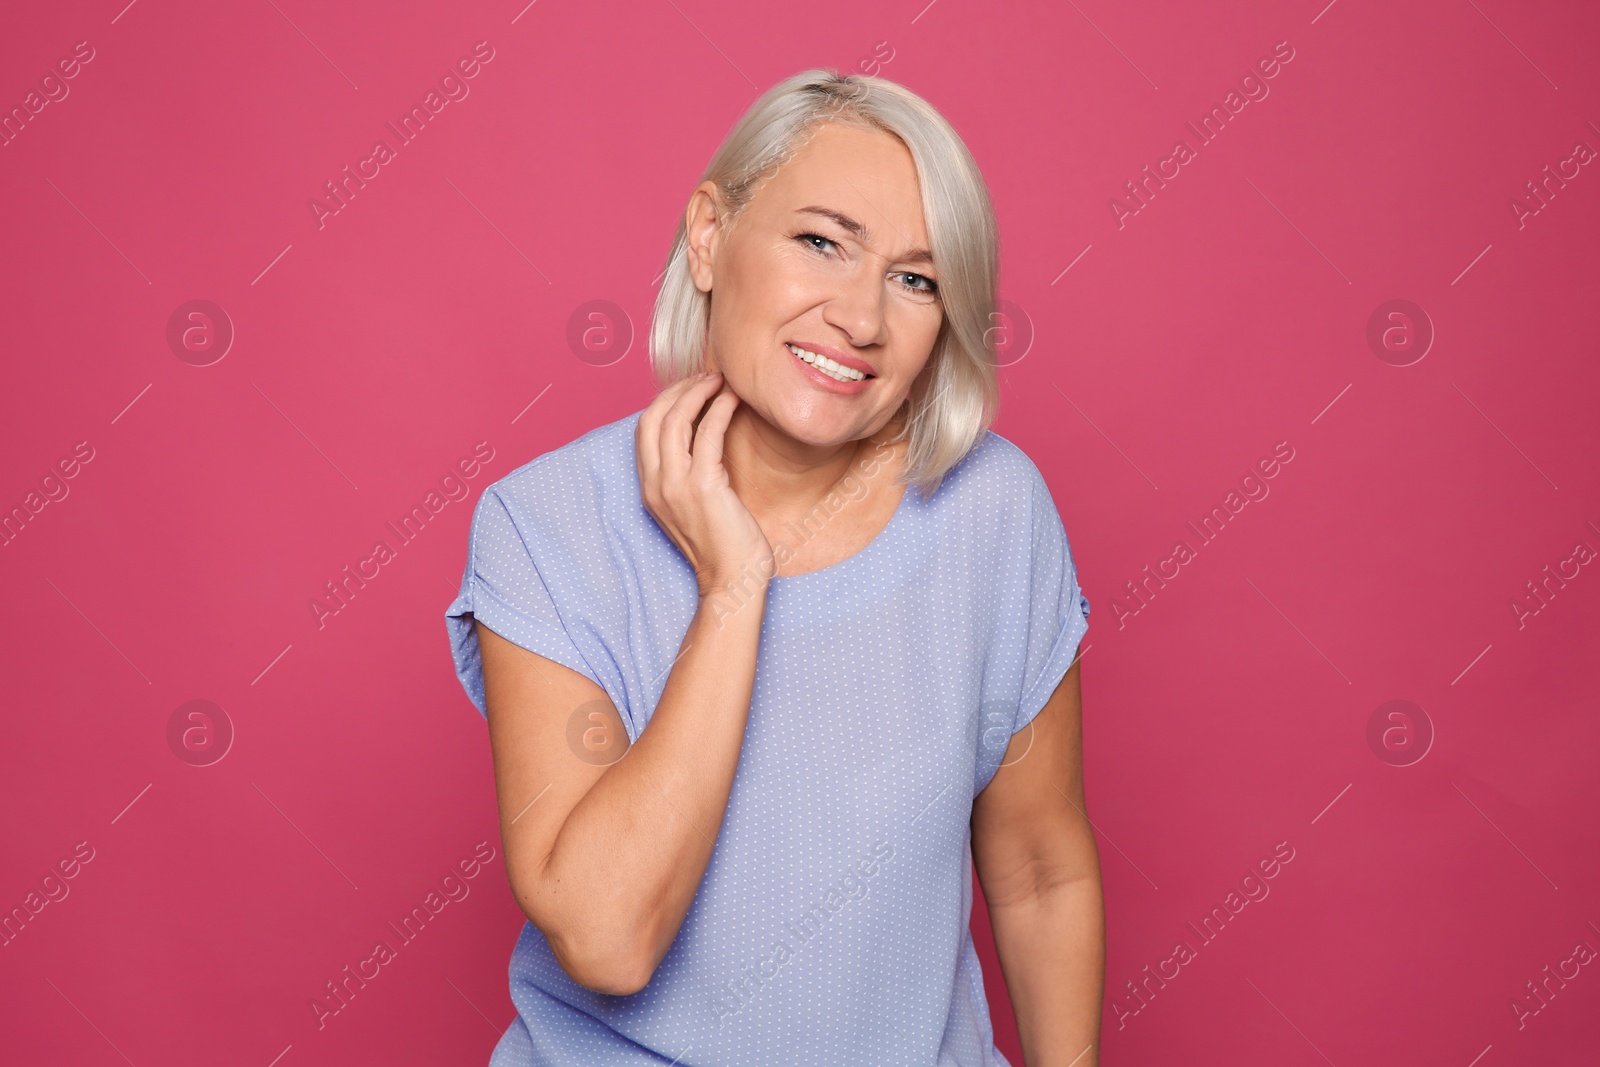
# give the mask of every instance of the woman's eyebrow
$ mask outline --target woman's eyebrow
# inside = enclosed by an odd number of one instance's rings
[[[797,209],[797,213],[806,213],[818,215],[829,219],[851,234],[864,245],[870,246],[873,240],[872,233],[866,225],[836,210],[820,206],[807,206]],[[916,248],[901,256],[896,257],[897,261],[933,264],[933,259],[928,249]]]

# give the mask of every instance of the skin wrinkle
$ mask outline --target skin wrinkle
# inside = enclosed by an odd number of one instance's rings
[[[897,478],[870,485],[863,502],[808,542],[778,574],[805,573],[849,557],[886,526],[904,492],[906,396],[929,361],[944,318],[935,268],[914,258],[929,247],[919,183],[909,148],[888,132],[842,121],[814,126],[790,160],[761,181],[733,219],[716,183],[702,182],[691,199],[686,222],[691,273],[698,288],[712,294],[705,368],[723,372],[726,387],[741,397],[725,435],[723,459],[735,490],[774,545],[782,539],[787,524],[809,514],[850,478],[873,445],[890,443],[887,463]],[[810,381],[784,344],[789,341],[829,346],[861,358],[875,369],[866,389],[853,397],[832,393]],[[868,244],[835,220],[804,209],[815,207],[846,216],[870,236],[872,218],[897,238]]]
[[[908,261],[916,249],[930,247],[914,162],[904,144],[885,131],[835,122],[814,128],[791,159],[749,186],[735,222],[715,183],[701,183],[686,209],[687,253],[691,278],[712,300],[704,365],[724,372],[724,388],[736,393],[722,456],[730,484],[775,548],[790,518],[817,510],[880,442],[892,451],[882,470],[904,475],[906,394],[924,371],[945,322],[941,298],[906,284],[908,273],[939,281],[936,268]],[[741,755],[761,615],[753,610],[717,617],[698,611],[674,664],[685,667],[657,704],[651,726],[605,769],[565,758],[565,710],[605,694],[571,670],[514,674],[516,647],[484,630],[485,687],[503,821],[554,778],[561,781],[516,828],[525,913],[546,933],[558,963],[583,986],[617,996],[638,992],[650,981],[698,892]],[[1013,735],[993,780],[973,801],[970,842],[1029,1067],[1094,1067],[1104,958],[1103,908],[1094,838],[1083,809],[1078,661],[1027,730]],[[804,574],[847,558],[883,530],[906,488],[898,479],[871,476],[860,499],[839,510],[779,574]],[[840,395],[811,380],[782,342],[830,346],[867,360],[878,374],[858,395]],[[842,212],[878,236],[862,240],[837,223],[801,212],[808,205]]]

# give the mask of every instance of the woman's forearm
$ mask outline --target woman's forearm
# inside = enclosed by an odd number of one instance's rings
[[[1099,1037],[1104,979],[1105,943],[1102,886],[1098,871],[990,909],[991,923],[1008,993],[1015,1011],[1026,1067],[1096,1067],[1099,1061]]]
[[[561,916],[559,928],[584,931],[591,945],[600,937],[607,943],[600,954],[621,962],[610,969],[629,975],[616,992],[642,988],[674,940],[703,878],[727,807],[746,728],[766,596],[763,585],[731,612],[728,597],[702,599],[648,727],[618,761],[592,786],[567,817],[540,872],[538,883],[560,901],[552,910]]]

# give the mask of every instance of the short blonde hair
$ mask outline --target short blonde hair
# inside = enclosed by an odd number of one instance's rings
[[[798,73],[772,87],[750,107],[714,154],[699,182],[714,181],[731,213],[731,227],[763,181],[792,159],[818,127],[829,122],[842,122],[895,134],[908,148],[918,174],[926,227],[936,268],[944,316],[927,365],[911,387],[905,429],[910,439],[904,480],[931,496],[946,475],[983,437],[997,414],[999,398],[992,318],[997,304],[998,236],[991,200],[978,166],[954,128],[929,102],[899,84],[876,77],[819,68]],[[650,362],[661,388],[704,369],[711,295],[697,289],[689,271],[685,217],[680,216],[655,307],[649,340]]]

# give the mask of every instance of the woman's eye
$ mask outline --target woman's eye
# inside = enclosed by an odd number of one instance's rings
[[[897,272],[897,276],[903,279],[911,279],[915,281],[907,283],[907,287],[920,293],[937,294],[938,290],[937,282],[925,276],[909,272]],[[818,234],[809,232],[795,235],[795,239],[807,244],[812,249],[822,254],[827,254],[828,250],[811,243],[813,241],[837,248],[837,242]]]

